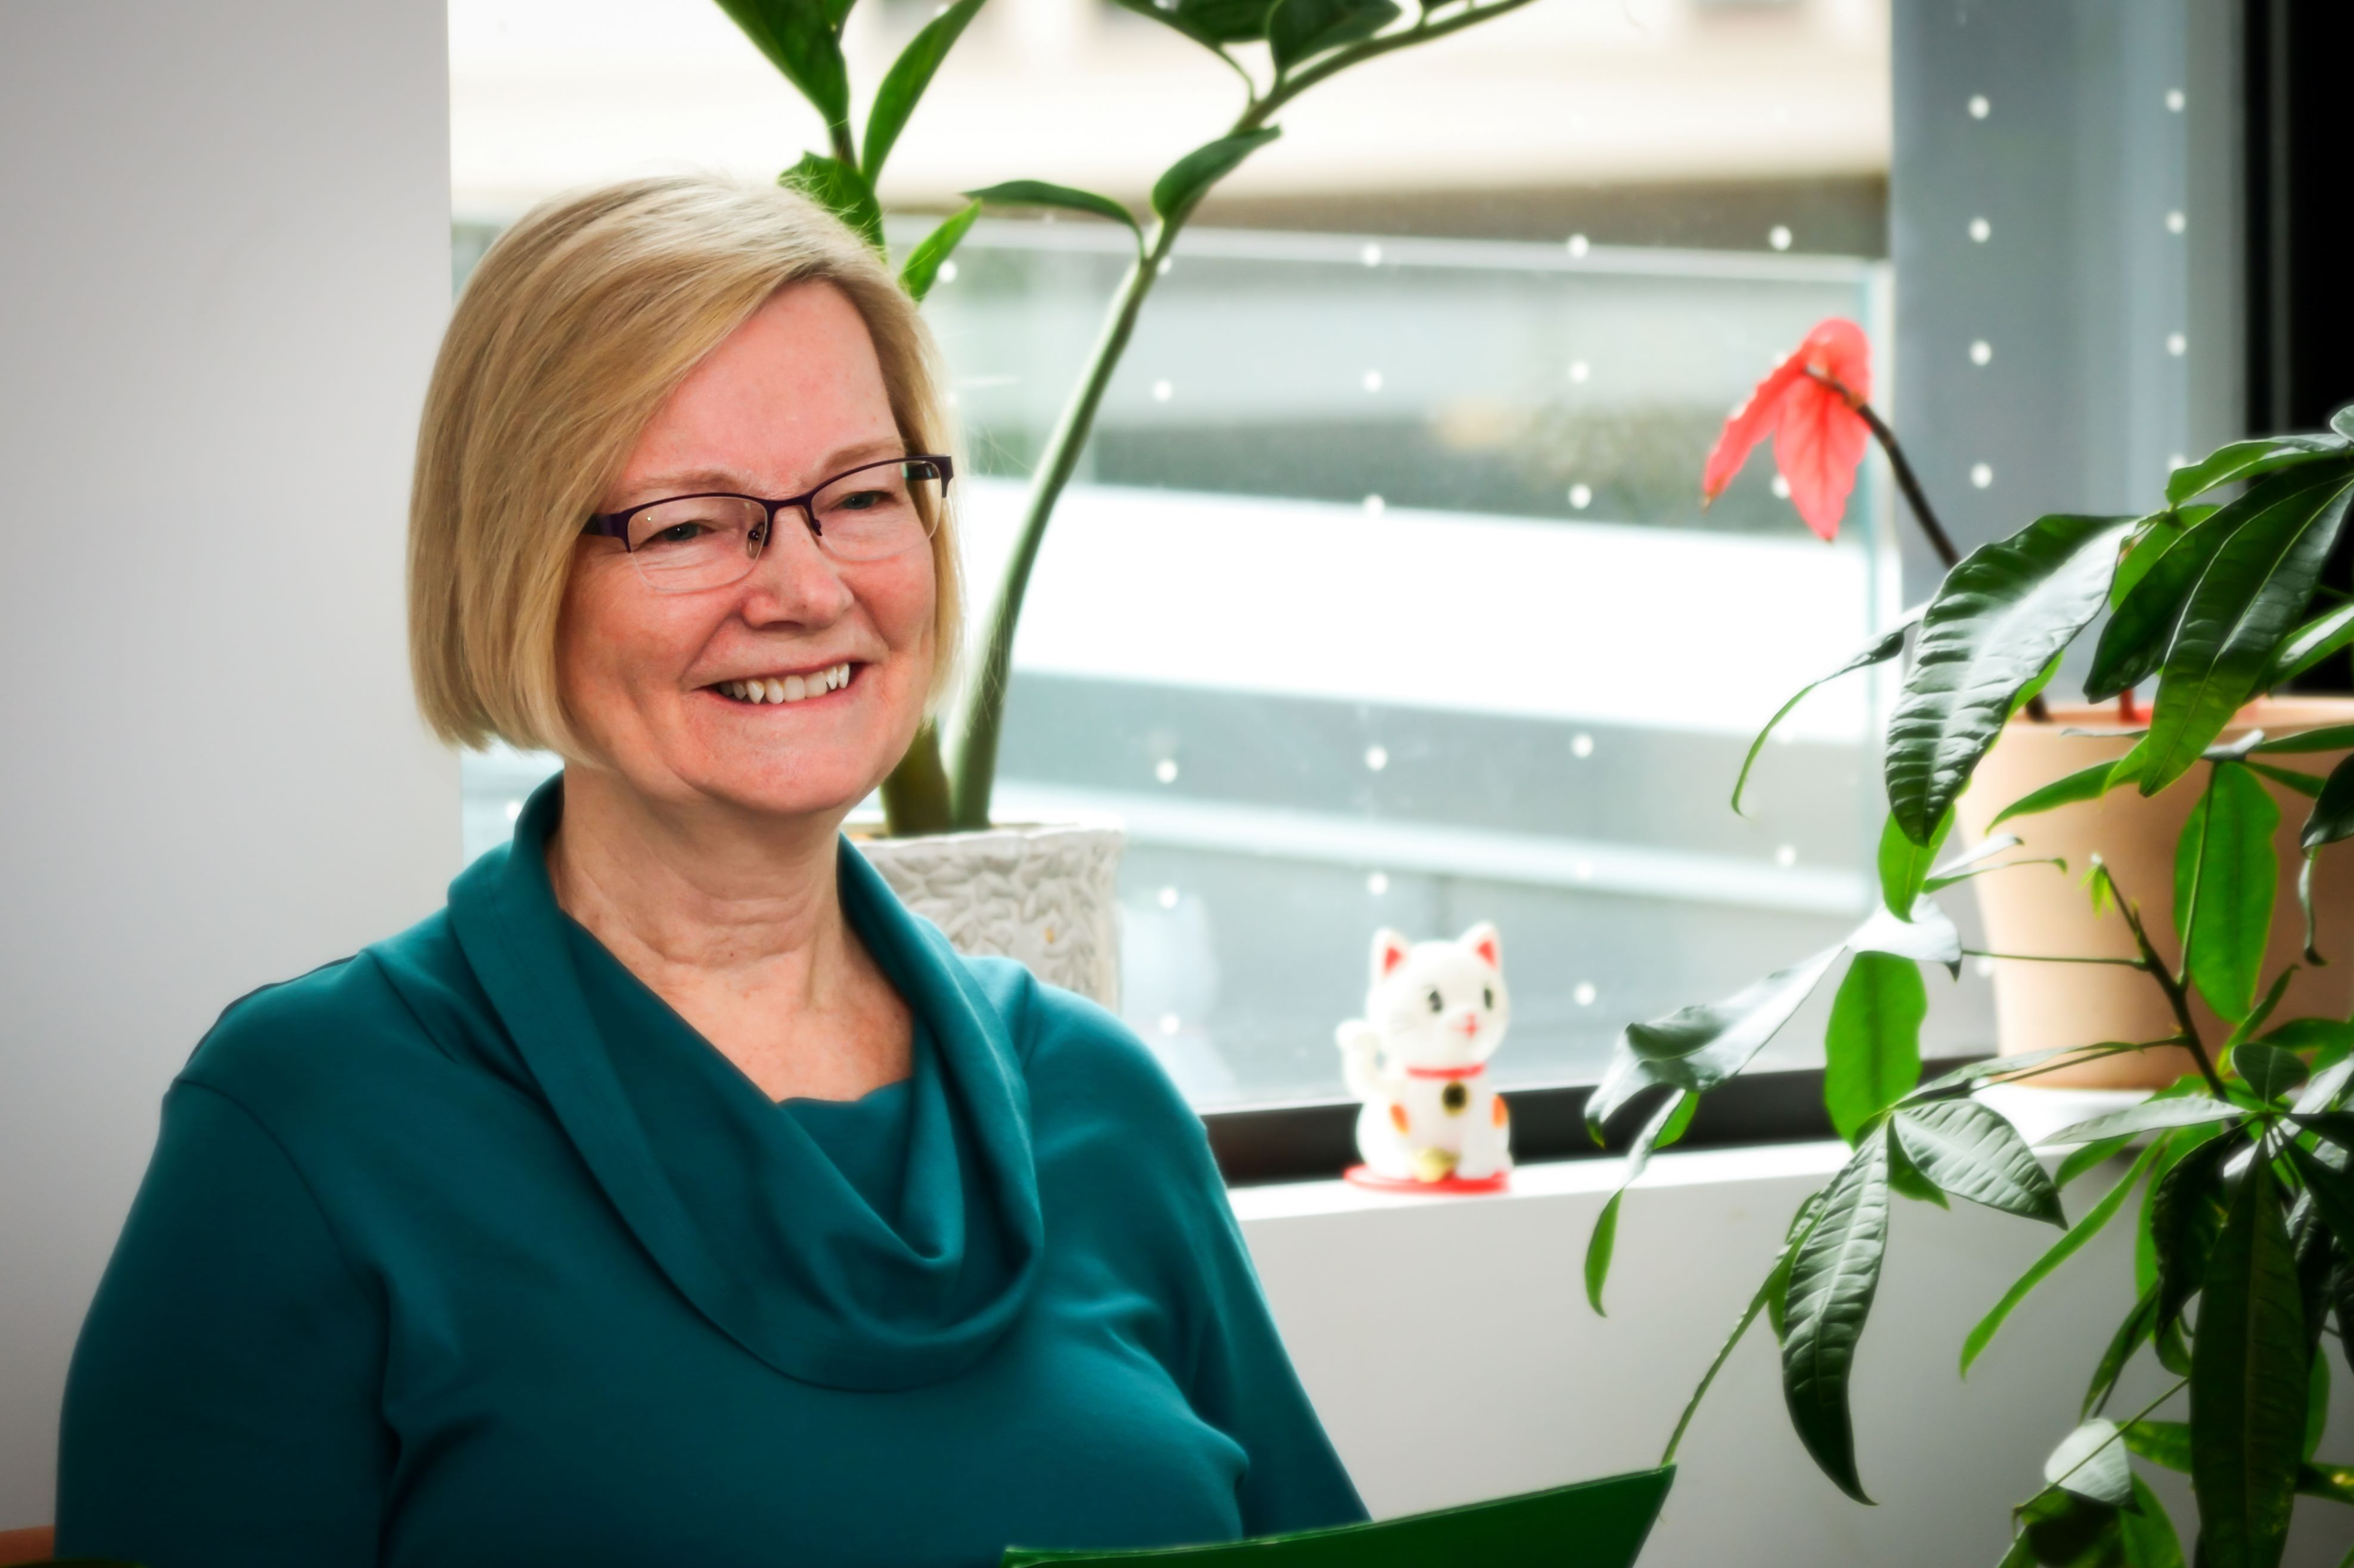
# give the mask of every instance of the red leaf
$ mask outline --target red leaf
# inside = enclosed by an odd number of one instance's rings
[[[1770,435],[1776,439],[1776,461],[1796,508],[1810,529],[1827,541],[1834,539],[1870,437],[1869,428],[1843,394],[1808,372],[1832,378],[1859,402],[1870,394],[1869,345],[1861,329],[1850,321],[1831,317],[1813,329],[1796,352],[1762,380],[1746,403],[1729,418],[1703,471],[1703,503],[1723,493],[1759,441]]]

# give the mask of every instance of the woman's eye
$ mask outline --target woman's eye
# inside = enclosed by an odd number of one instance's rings
[[[1435,1014],[1442,1012],[1444,1004],[1441,993],[1435,988],[1427,990],[1426,999],[1428,1011]]]
[[[829,501],[829,510],[857,512],[871,511],[891,503],[896,498],[889,493],[880,490],[865,490],[849,493]]]
[[[1490,988],[1483,988],[1483,1005],[1488,1011],[1492,1011],[1495,1005],[1494,991]]]
[[[672,545],[688,543],[711,532],[709,525],[704,523],[688,521],[673,524],[662,529],[646,541],[650,545]]]

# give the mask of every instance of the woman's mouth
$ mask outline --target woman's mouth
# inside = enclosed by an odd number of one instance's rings
[[[805,674],[726,681],[708,688],[729,699],[749,705],[798,703],[847,687],[853,678],[854,665],[846,662]]]

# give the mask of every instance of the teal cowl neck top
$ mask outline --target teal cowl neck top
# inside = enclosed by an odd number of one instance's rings
[[[854,1102],[772,1101],[555,905],[544,853],[563,806],[559,779],[528,802],[511,846],[481,858],[452,884],[448,908],[399,937],[230,1007],[167,1095],[158,1149],[85,1326],[69,1377],[59,1467],[59,1551],[176,1568],[466,1568],[478,1563],[983,1565],[1008,1546],[1159,1546],[1348,1521],[1364,1514],[1283,1351],[1195,1118],[1142,1046],[1114,1017],[1005,961],[960,958],[844,842],[837,874],[846,918],[917,1016],[911,1075]]]

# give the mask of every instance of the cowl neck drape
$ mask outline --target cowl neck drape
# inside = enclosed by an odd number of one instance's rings
[[[877,1213],[795,1118],[759,1089],[556,905],[544,858],[563,808],[560,774],[530,797],[509,845],[484,854],[451,885],[449,910],[460,945],[552,1113],[624,1223],[673,1286],[714,1325],[776,1371],[808,1383],[852,1390],[895,1391],[951,1379],[983,1357],[1018,1318],[1035,1283],[1043,1236],[1024,1079],[1008,1027],[938,932],[911,915],[846,840],[838,846],[838,889],[848,923],[917,1017],[896,1213]]]

